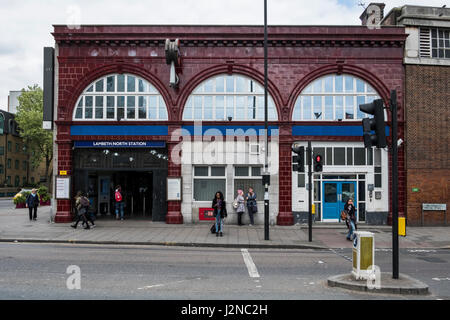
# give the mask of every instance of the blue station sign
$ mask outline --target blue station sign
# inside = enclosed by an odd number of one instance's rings
[[[166,146],[165,141],[74,141],[74,148],[165,148]]]

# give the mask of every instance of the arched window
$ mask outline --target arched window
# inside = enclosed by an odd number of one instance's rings
[[[317,79],[311,83],[302,91],[295,104],[292,121],[332,121],[337,120],[348,121],[362,119],[368,115],[359,110],[359,104],[369,103],[376,99],[380,98],[376,91],[366,82],[358,78],[351,75],[342,75],[332,74]]]
[[[133,121],[134,120],[168,120],[168,115],[166,106],[162,97],[155,87],[145,80],[139,77],[129,74],[112,74],[101,78],[95,81],[86,88],[78,99],[73,117],[74,120],[93,120],[97,121],[106,120],[110,121],[119,120]]]
[[[264,88],[257,82],[252,79],[239,75],[220,75],[211,78],[200,84],[193,92],[188,99],[183,112],[183,120],[189,120],[222,121],[226,120],[241,121],[264,121]],[[269,95],[268,102],[268,119],[275,122],[278,118],[273,99]]]

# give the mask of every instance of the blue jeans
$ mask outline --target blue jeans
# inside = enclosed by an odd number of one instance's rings
[[[215,218],[215,225],[216,233],[219,232],[223,232],[223,219],[221,217],[221,210],[219,209]]]
[[[355,224],[353,220],[349,220],[349,231],[347,235],[347,239],[349,239],[353,240],[353,233],[355,229]]]
[[[115,211],[116,217],[118,217],[119,213],[120,210],[120,216],[121,214],[120,218],[123,218],[124,214],[124,203],[122,202],[116,202]]]

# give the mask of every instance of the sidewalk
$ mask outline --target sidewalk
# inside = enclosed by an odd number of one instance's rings
[[[118,221],[114,219],[101,218],[96,221],[97,227],[90,230],[85,230],[79,225],[78,229],[71,228],[69,224],[61,224],[49,223],[51,207],[39,207],[37,221],[30,222],[28,216],[28,209],[14,209],[12,203],[10,208],[0,210],[0,242],[42,242],[144,245],[196,246],[201,247],[235,247],[258,248],[311,249],[351,248],[353,244],[345,239],[347,230],[344,224],[326,224],[314,223],[312,233],[312,242],[308,241],[308,225],[280,226],[269,226],[269,240],[264,240],[264,225],[251,226],[224,225],[224,232],[223,237],[217,237],[209,232],[212,222],[192,224],[170,225],[163,222],[155,222],[143,220],[130,220]],[[401,248],[430,249],[450,249],[450,227],[408,227],[407,232],[407,237],[400,237],[399,243]],[[375,249],[392,249],[392,228],[388,226],[371,226],[360,224],[357,230],[372,231],[375,235]]]

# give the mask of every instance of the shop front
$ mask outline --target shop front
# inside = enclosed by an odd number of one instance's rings
[[[124,212],[126,218],[140,218],[155,221],[164,221],[167,210],[166,195],[166,184],[168,168],[167,149],[164,142],[106,141],[93,141],[89,142],[75,141],[73,154],[74,162],[74,172],[73,185],[74,191],[82,191],[86,193],[91,203],[91,210],[101,217],[115,215],[114,189],[120,184],[125,204]]]
[[[268,146],[264,144],[265,110],[263,28],[259,26],[82,26],[75,32],[65,26],[54,26],[55,49],[55,100],[53,114],[55,129],[55,172],[66,172],[71,178],[70,198],[56,198],[56,222],[69,222],[73,215],[73,197],[78,190],[88,193],[94,211],[101,216],[114,215],[112,192],[117,184],[124,189],[127,216],[171,223],[196,223],[204,219],[216,191],[222,191],[229,205],[231,223],[237,220],[231,205],[238,189],[252,189],[257,193],[258,212],[255,223],[263,224],[264,197],[270,200],[270,222],[280,225],[292,225],[307,213],[307,175],[292,170],[292,146],[297,143],[306,146],[309,140],[314,148],[324,154],[324,172],[313,172],[315,221],[338,221],[341,208],[348,198],[353,198],[358,208],[358,222],[380,221],[386,223],[386,216],[390,210],[390,170],[388,150],[364,149],[361,121],[368,116],[360,112],[358,106],[379,98],[388,106],[391,90],[397,90],[399,101],[399,138],[404,136],[403,88],[404,84],[403,47],[406,36],[403,29],[395,28],[370,29],[356,26],[290,26],[269,28],[270,40],[268,44],[269,70],[267,93]],[[175,70],[177,82],[171,81],[171,69],[166,59],[165,42],[179,39],[179,60]],[[268,149],[271,180],[268,194],[264,195],[261,172],[265,166],[264,155]],[[399,204],[401,213],[404,207],[404,156],[400,148]],[[385,117],[389,128],[392,115],[387,107]]]

